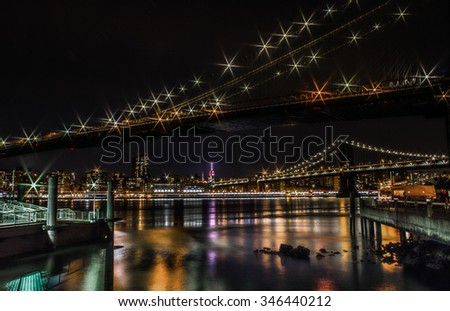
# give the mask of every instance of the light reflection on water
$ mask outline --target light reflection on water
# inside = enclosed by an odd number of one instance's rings
[[[359,225],[357,221],[357,237],[352,239],[349,233],[350,221],[346,214],[348,199],[302,199],[236,200],[166,200],[142,202],[123,202],[118,204],[115,216],[124,220],[116,225],[114,259],[114,271],[109,271],[105,261],[107,252],[103,246],[84,246],[60,251],[59,255],[44,255],[20,259],[0,268],[0,283],[31,271],[45,271],[52,276],[55,290],[98,290],[106,287],[104,276],[109,272],[113,274],[113,289],[118,290],[408,290],[441,289],[446,287],[432,282],[427,282],[417,276],[408,274],[399,266],[383,264],[375,256],[365,254],[371,242],[361,239]],[[297,260],[276,255],[254,253],[253,250],[265,247],[276,249],[282,243],[306,246],[312,250],[311,260]],[[399,240],[397,230],[383,225],[382,232],[382,243]],[[342,254],[318,259],[314,255],[321,248],[338,251]]]

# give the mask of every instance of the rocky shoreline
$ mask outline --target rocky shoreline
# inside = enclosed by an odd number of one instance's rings
[[[383,262],[390,264],[396,263],[402,265],[406,268],[414,269],[421,268],[425,268],[433,270],[437,270],[450,269],[450,247],[430,240],[421,240],[417,241],[408,241],[404,243],[390,243],[383,245],[381,250],[375,251],[373,252],[381,257]]]
[[[361,251],[363,257],[358,261],[375,264],[377,256],[381,262],[389,265],[394,264],[409,269],[420,269],[424,268],[436,271],[446,270],[450,270],[450,247],[433,241],[425,240],[414,241],[410,240],[403,243],[388,243],[377,249],[373,247]],[[310,258],[311,250],[304,246],[300,245],[294,248],[291,244],[280,244],[278,251],[272,249],[268,247],[254,250],[255,254],[262,254],[281,255],[298,259],[309,260]],[[321,259],[332,256],[337,256],[341,255],[341,251],[328,250],[321,248],[316,253],[316,258]],[[350,252],[359,250],[359,246],[355,246]],[[348,250],[342,250],[343,253],[348,253]]]
[[[295,248],[291,245],[285,244],[280,244],[279,250],[277,251],[270,249],[272,248],[265,247],[261,249],[254,250],[254,253],[261,253],[279,255],[281,254],[286,256],[295,258],[300,259],[309,259],[310,251],[311,250],[303,246],[299,245]]]

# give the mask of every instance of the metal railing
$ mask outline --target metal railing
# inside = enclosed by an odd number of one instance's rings
[[[47,218],[47,208],[40,206],[22,202],[12,201],[4,201],[0,203],[0,226],[16,225],[37,223],[42,222],[46,222]],[[90,211],[77,211],[67,208],[57,209],[57,221],[73,221],[92,222],[98,220],[98,209],[96,212]]]
[[[365,199],[361,202],[363,207],[368,207],[381,210],[384,210],[401,213],[415,214],[427,217],[442,218],[450,218],[450,202],[440,202],[429,200],[422,200],[400,199],[395,198],[396,199]]]

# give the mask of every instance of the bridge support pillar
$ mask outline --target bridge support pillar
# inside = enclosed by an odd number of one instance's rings
[[[47,220],[46,225],[47,231],[52,248],[56,248],[57,238],[56,226],[57,224],[57,202],[58,184],[58,180],[57,176],[50,176],[48,180],[48,190],[47,213]]]
[[[356,198],[354,193],[352,191],[350,194],[350,232],[352,236],[356,235]]]
[[[343,175],[342,175],[340,176],[339,177],[339,190],[337,196],[342,197],[349,197],[350,193],[349,191],[348,184],[347,176]]]
[[[376,240],[377,250],[381,250],[382,248],[382,230],[381,223],[377,222],[375,223],[376,235]]]
[[[108,180],[107,187],[107,200],[106,215],[105,219],[107,223],[108,227],[107,233],[109,241],[106,247],[105,252],[105,261],[104,284],[104,289],[107,291],[113,291],[114,269],[114,203],[113,184],[113,180]]]
[[[25,190],[25,186],[23,185],[18,185],[17,190],[17,201],[22,202],[24,202]]]
[[[109,180],[107,184],[107,200],[106,215],[106,219],[105,219],[108,224],[108,235],[110,235],[106,238],[110,238],[112,241],[114,238],[114,202],[113,185],[113,181]]]
[[[373,239],[375,235],[375,232],[374,221],[370,220],[368,220],[368,231],[370,240],[374,240]]]
[[[406,231],[404,230],[399,230],[400,242],[403,245],[405,245],[407,241],[406,235]]]
[[[107,186],[107,205],[106,218],[109,222],[110,221],[114,219],[114,199],[113,188],[113,184],[112,180],[109,180]]]
[[[367,235],[366,231],[365,222],[365,218],[361,217],[360,218],[360,224],[362,237],[365,237]]]
[[[348,175],[347,179],[348,185],[348,191],[356,196],[358,196],[357,190],[356,188],[355,175]]]
[[[355,179],[355,175],[340,175],[339,178],[339,190],[337,196],[340,197],[350,197],[351,193],[352,193],[356,196],[358,196],[358,193],[356,187]]]
[[[428,218],[432,217],[433,213],[432,204],[431,200],[427,200],[427,208],[426,206],[427,212],[427,217],[430,217]]]

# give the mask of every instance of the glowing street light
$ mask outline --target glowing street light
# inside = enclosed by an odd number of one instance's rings
[[[407,13],[407,8],[403,9],[403,11],[400,7],[398,8],[399,12],[398,13],[394,13],[395,17],[396,15],[397,17],[396,21],[399,21],[401,19],[405,22],[406,22],[405,17],[406,16],[410,15],[411,14]]]
[[[243,93],[245,93],[249,94],[249,92],[251,89],[250,84],[244,83],[244,84],[241,88]]]
[[[382,27],[380,23],[375,23],[373,27],[374,30],[378,30]]]
[[[179,95],[180,94],[184,93],[183,94],[187,91],[186,85],[180,84],[179,89],[178,87],[179,91]]]
[[[279,26],[281,31],[282,32],[273,34],[274,37],[279,37],[280,39],[278,43],[279,44],[281,44],[283,41],[287,43],[288,46],[290,46],[289,38],[292,38],[297,37],[291,33],[291,30],[292,26],[285,30],[281,24]]]
[[[333,17],[333,13],[337,12],[336,8],[335,10],[334,7],[335,5],[334,4],[330,6],[327,4],[326,6],[327,8],[323,10],[325,13],[324,18],[329,17],[327,16]]]
[[[347,78],[343,75],[342,74],[343,83],[337,84],[338,85],[343,87],[342,92],[351,92],[351,88],[354,87],[358,86],[352,83],[355,77],[355,75],[351,77],[351,78],[347,80]]]
[[[259,49],[259,53],[258,51],[257,56],[258,57],[263,53],[265,53],[270,60],[270,49],[275,49],[276,47],[270,44],[271,38],[264,40],[261,35],[259,35],[261,43],[253,46],[260,48]]]
[[[192,80],[194,87],[200,87],[200,85],[204,82],[201,80],[201,76],[198,77],[194,75],[194,80]]]
[[[301,64],[302,60],[301,58],[298,60],[292,59],[292,63],[288,65],[291,69],[290,71],[291,73],[295,71],[300,75],[300,68],[305,67]]]
[[[227,58],[224,54],[225,63],[223,64],[218,64],[223,67],[224,67],[224,69],[221,76],[222,76],[228,72],[230,72],[233,77],[234,77],[233,67],[234,68],[240,67],[234,64],[237,55],[231,58]]]
[[[360,38],[362,37],[358,36],[359,32],[355,34],[355,32],[354,34],[352,30],[352,35],[349,37],[348,38],[350,39],[350,43],[353,43],[358,44],[358,40],[362,39]]]
[[[306,19],[303,13],[303,12],[301,13],[302,17],[302,21],[300,22],[296,22],[293,24],[297,24],[302,26],[300,30],[300,33],[304,30],[306,29],[310,35],[312,35],[310,27],[320,25],[317,23],[313,22],[313,19],[314,13],[309,16],[310,17]]]
[[[322,58],[318,55],[319,53],[320,52],[313,53],[315,52],[311,51],[311,55],[310,55],[306,57],[310,59],[310,63],[314,62],[317,66],[318,64],[318,59]]]

